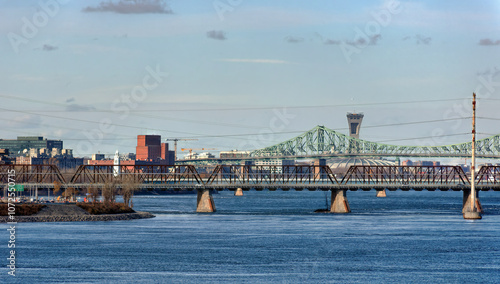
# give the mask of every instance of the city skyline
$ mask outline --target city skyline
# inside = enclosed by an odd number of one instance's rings
[[[185,143],[186,147],[215,147],[219,150],[249,150],[266,147],[291,138],[320,124],[347,134],[346,112],[365,112],[360,139],[399,145],[444,145],[470,141],[470,102],[473,91],[478,93],[478,139],[498,134],[496,110],[500,74],[496,61],[500,44],[500,5],[495,1],[472,2],[396,1],[323,2],[279,1],[220,1],[22,1],[0,1],[2,9],[0,46],[4,52],[1,68],[2,125],[0,135],[4,139],[30,135],[64,140],[66,145],[81,156],[95,153],[134,152],[136,134],[158,134],[165,138],[196,137],[201,140]],[[435,121],[407,126],[405,122]]]

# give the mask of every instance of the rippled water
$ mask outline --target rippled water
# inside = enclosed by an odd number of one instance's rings
[[[486,212],[481,221],[464,221],[461,214],[462,192],[387,192],[388,198],[375,198],[375,192],[348,192],[349,202],[353,213],[344,215],[320,214],[311,212],[326,205],[324,192],[249,191],[242,197],[234,197],[230,191],[214,195],[217,214],[195,214],[196,195],[168,196],[141,196],[134,199],[135,209],[152,212],[158,216],[153,219],[107,222],[33,223],[19,223],[17,233],[17,261],[18,269],[16,278],[8,277],[5,265],[0,269],[2,282],[37,283],[72,282],[99,283],[105,282],[128,283],[334,283],[405,283],[432,282],[460,283],[465,282],[500,283],[500,192],[482,192],[480,198]],[[2,224],[0,238],[0,254],[4,264],[8,255],[6,225]]]

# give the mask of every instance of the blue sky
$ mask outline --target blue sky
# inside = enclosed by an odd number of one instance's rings
[[[136,134],[160,134],[164,137],[198,137],[199,141],[184,142],[181,147],[210,147],[222,150],[264,147],[290,138],[321,124],[347,134],[346,111],[365,112],[364,126],[382,126],[362,128],[361,138],[392,144],[418,145],[422,144],[435,145],[465,142],[470,139],[469,103],[473,91],[479,95],[478,112],[483,119],[478,119],[479,139],[499,132],[497,118],[500,78],[500,5],[498,1],[259,1],[242,0],[192,1],[116,1],[10,1],[2,0],[0,4],[0,81],[1,116],[0,137],[5,139],[23,135],[42,135],[52,139],[63,139],[67,147],[84,156],[94,153],[134,152]],[[410,125],[384,125],[428,120],[437,122]]]

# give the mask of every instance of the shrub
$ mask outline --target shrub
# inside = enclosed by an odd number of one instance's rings
[[[94,204],[90,203],[77,203],[77,207],[78,206],[93,215],[110,214],[132,213],[136,212],[135,211],[123,203],[98,203]]]

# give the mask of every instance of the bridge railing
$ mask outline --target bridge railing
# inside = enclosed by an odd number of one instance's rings
[[[84,165],[79,167],[69,183],[78,184],[95,184],[116,183],[121,184],[126,183],[149,184],[170,184],[175,185],[179,184],[188,185],[203,185],[203,180],[197,172],[194,166],[190,165],[137,165],[129,166],[125,165],[115,166]]]
[[[333,184],[337,185],[338,181],[328,166],[306,165],[281,166],[275,165],[219,165],[214,170],[205,183],[207,185],[219,185],[223,184],[232,185],[246,185],[259,184],[267,185],[271,184],[276,185],[306,185]]]
[[[460,166],[351,166],[341,182],[341,184],[361,184],[382,185],[384,184],[391,185],[469,185],[470,181]]]
[[[63,184],[66,182],[58,167],[54,165],[10,165],[0,164],[0,184],[5,185],[12,181],[16,184],[28,184],[32,183],[43,184],[50,184],[56,182]]]

